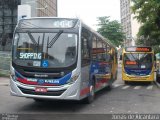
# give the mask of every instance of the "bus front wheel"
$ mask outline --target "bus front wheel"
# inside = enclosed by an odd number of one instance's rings
[[[129,81],[124,81],[124,82],[126,85],[129,84]]]
[[[86,99],[85,97],[85,103],[89,104],[93,102],[95,97],[95,85],[93,84],[91,85],[90,86],[90,91],[88,96],[87,97]]]

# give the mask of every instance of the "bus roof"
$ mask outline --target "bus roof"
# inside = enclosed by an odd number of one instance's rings
[[[110,40],[104,37],[100,34],[94,30],[84,23],[81,19],[77,18],[65,18],[61,17],[63,18],[59,17],[32,17],[30,18],[26,18],[19,20],[19,22],[27,20],[32,20],[36,19],[34,20],[39,19],[59,19],[72,20],[80,21],[82,25],[83,26],[92,32],[97,36],[101,38],[103,38],[101,39],[105,42],[110,46],[115,48],[116,49],[115,45],[114,45],[109,41]]]

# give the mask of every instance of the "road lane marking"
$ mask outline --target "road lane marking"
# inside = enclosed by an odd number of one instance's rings
[[[137,90],[141,88],[141,86],[135,86],[134,89]]]
[[[130,86],[127,85],[127,86],[122,87],[122,89],[126,89],[130,87]]]
[[[114,83],[113,88],[116,88],[123,85],[124,84],[115,84]]]
[[[151,85],[146,88],[146,89],[151,90],[153,89],[153,85]]]

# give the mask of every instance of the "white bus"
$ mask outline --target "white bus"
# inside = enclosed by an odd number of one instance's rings
[[[117,72],[117,53],[114,47],[104,38],[99,34],[88,27],[84,24],[78,19],[60,18],[31,18],[29,19],[24,19],[20,20],[15,29],[12,50],[11,77],[10,81],[11,89],[11,95],[23,97],[32,98],[36,101],[42,101],[45,99],[72,100],[81,100],[85,98],[86,102],[90,103],[94,100],[95,92],[103,88],[111,85],[116,78]]]

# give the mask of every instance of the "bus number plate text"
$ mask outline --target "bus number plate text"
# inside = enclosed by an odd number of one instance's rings
[[[41,92],[46,93],[47,92],[47,88],[41,88],[37,87],[39,88],[35,88],[35,92]]]

